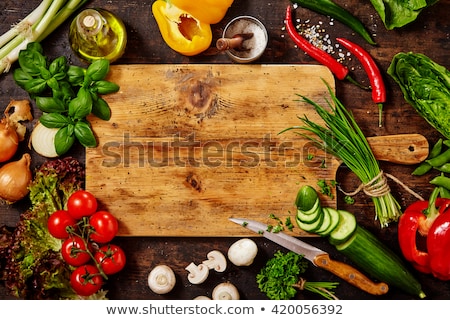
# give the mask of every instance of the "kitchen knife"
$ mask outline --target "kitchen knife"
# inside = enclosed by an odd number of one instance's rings
[[[373,295],[381,295],[387,293],[388,289],[388,285],[385,283],[375,283],[353,267],[344,263],[331,259],[328,253],[319,249],[285,233],[281,232],[276,232],[276,233],[268,231],[268,226],[262,223],[248,219],[236,218],[229,218],[229,220],[246,228],[298,254],[302,255],[316,266],[326,270],[332,273],[358,288]]]

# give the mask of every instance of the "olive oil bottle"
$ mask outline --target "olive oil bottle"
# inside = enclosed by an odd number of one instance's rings
[[[112,13],[104,9],[85,9],[75,17],[70,26],[69,39],[72,50],[82,59],[88,62],[104,58],[112,62],[116,60],[122,56],[125,50],[127,39],[127,35],[125,27],[122,21]]]

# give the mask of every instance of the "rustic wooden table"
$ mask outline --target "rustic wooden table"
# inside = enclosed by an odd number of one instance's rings
[[[421,52],[448,68],[450,30],[448,16],[450,1],[444,0],[424,11],[414,23],[397,30],[387,30],[369,1],[355,0],[335,0],[360,18],[371,32],[375,34],[378,47],[368,46],[348,28],[338,22],[330,26],[328,18],[304,9],[296,11],[304,20],[311,19],[311,23],[324,22],[323,26],[332,40],[341,35],[361,44],[374,56],[385,75],[389,99],[384,108],[384,126],[380,128],[377,123],[378,112],[370,97],[370,93],[357,89],[347,82],[337,81],[336,86],[337,95],[352,112],[366,135],[371,136],[404,133],[422,133],[433,144],[440,136],[404,100],[399,88],[385,72],[393,56],[399,52]],[[185,267],[192,261],[200,261],[210,250],[215,249],[225,252],[237,238],[159,237],[121,237],[113,240],[124,248],[128,259],[126,269],[108,280],[109,299],[191,299],[199,295],[210,295],[214,286],[223,281],[230,281],[237,286],[243,299],[266,299],[256,285],[255,276],[266,262],[280,247],[262,238],[254,237],[259,249],[259,255],[251,267],[239,268],[231,265],[225,273],[213,273],[202,285],[192,285],[187,281]],[[232,63],[225,54],[211,55],[202,54],[192,58],[179,55],[166,46],[161,37],[151,11],[152,1],[122,1],[92,0],[86,6],[108,9],[122,18],[128,30],[128,42],[126,52],[116,64]],[[251,15],[261,20],[267,28],[269,35],[268,47],[263,55],[256,63],[267,64],[316,64],[312,59],[296,48],[283,29],[284,11],[290,1],[248,0],[235,0],[222,22],[212,26],[214,41],[220,36],[226,23],[238,15]],[[371,200],[363,195],[357,195],[355,204],[351,206],[345,204],[342,193],[338,193],[338,207],[350,210],[355,213],[359,222],[373,232],[398,253],[396,223],[382,230],[374,219],[374,211]],[[317,281],[341,281],[335,295],[342,299],[414,299],[393,287],[387,295],[379,297],[371,296],[349,285],[327,272],[312,267],[308,269],[307,278]],[[157,264],[167,264],[173,268],[177,276],[177,285],[170,294],[162,296],[152,293],[147,285],[148,272]],[[6,32],[9,26],[28,14],[40,1],[19,1],[5,0],[0,3],[0,33]],[[387,172],[391,172],[425,198],[432,190],[428,182],[435,172],[419,177],[410,176],[414,166],[396,165],[382,162],[382,168]],[[66,55],[74,65],[82,63],[71,51],[68,40],[68,21],[42,43],[46,54],[52,57]],[[10,73],[0,76],[0,104],[2,112],[11,99],[24,99],[28,97],[24,91],[16,86]],[[416,273],[429,299],[450,299],[450,285],[446,282],[438,281],[429,276]],[[19,216],[29,206],[25,200],[13,205],[0,205],[0,225],[15,226]],[[338,172],[336,180],[350,191],[358,186],[358,179],[343,166]],[[323,239],[307,237],[306,241],[329,252],[332,257],[343,261],[347,261]],[[403,208],[416,199],[399,186],[392,184],[391,189]],[[345,59],[357,80],[367,83],[366,75],[356,60]],[[84,163],[85,155],[83,148],[75,147],[70,152]],[[41,164],[45,159],[33,153],[33,169]],[[317,299],[316,295],[299,292],[297,299]],[[2,284],[0,288],[0,299],[11,299]]]

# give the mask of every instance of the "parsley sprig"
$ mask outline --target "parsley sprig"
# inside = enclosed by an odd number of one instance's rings
[[[305,290],[316,293],[329,300],[337,300],[337,298],[332,290],[336,288],[339,283],[335,282],[314,282],[308,281],[299,276],[307,271],[308,263],[302,256],[291,251],[284,253],[277,250],[273,258],[269,259],[264,267],[260,271],[256,278],[259,289],[266,294],[269,299],[276,300],[287,300],[291,299],[296,295],[298,290]]]

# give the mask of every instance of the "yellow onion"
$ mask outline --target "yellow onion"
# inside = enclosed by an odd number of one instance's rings
[[[18,148],[19,140],[17,133],[13,125],[9,124],[9,119],[10,118],[6,117],[1,120],[0,125],[0,162],[4,162],[9,160],[13,157],[16,152]]]
[[[32,180],[32,173],[30,169],[31,160],[31,156],[27,153],[22,156],[21,160],[13,161],[6,164],[0,168],[0,198],[8,203],[13,203],[23,198],[27,195],[29,191],[28,187]]]

